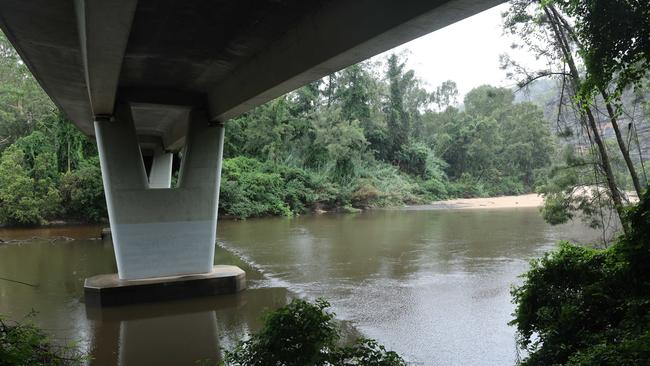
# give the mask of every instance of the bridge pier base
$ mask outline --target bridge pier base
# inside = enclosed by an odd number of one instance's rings
[[[114,279],[114,286],[122,287],[129,281],[157,278],[177,278],[189,275],[205,274],[209,277],[214,271],[213,266],[216,235],[218,200],[224,135],[223,125],[209,123],[205,111],[196,109],[189,112],[188,129],[183,150],[177,188],[170,188],[171,177],[172,155],[161,149],[155,151],[149,179],[146,173],[130,106],[126,104],[119,104],[112,119],[96,118],[95,129],[104,186],[118,272]],[[232,286],[230,293],[244,288],[239,281],[237,286]],[[93,289],[86,287],[87,293]]]

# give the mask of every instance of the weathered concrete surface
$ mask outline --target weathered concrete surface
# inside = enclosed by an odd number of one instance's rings
[[[90,306],[110,306],[178,299],[193,297],[209,296],[239,292],[246,288],[246,279],[245,272],[238,267],[227,265],[215,265],[210,273],[181,276],[173,276],[134,280],[123,280],[116,274],[107,274],[90,277],[85,280],[84,288],[86,304]]]
[[[119,276],[123,279],[131,279],[210,272],[214,261],[214,249],[216,238],[217,214],[224,131],[221,125],[209,125],[204,111],[196,110],[190,113],[189,129],[177,187],[173,189],[151,189],[161,187],[160,181],[148,181],[132,119],[131,110],[127,105],[121,105],[113,120],[96,121],[95,125],[104,187]],[[165,173],[168,180],[171,173],[171,162],[167,162]],[[163,183],[169,188],[169,180]]]

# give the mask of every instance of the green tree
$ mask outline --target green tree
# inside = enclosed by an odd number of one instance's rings
[[[612,83],[616,86],[616,90],[619,94],[631,85],[640,86],[647,75],[647,71],[650,67],[650,4],[646,1],[612,0],[564,0],[553,2],[571,17],[575,24],[577,39],[583,48],[583,54],[587,75],[582,87],[583,94],[590,95],[608,89]]]
[[[50,100],[42,90],[18,55],[4,35],[0,33],[0,152],[22,136],[28,135],[42,118],[53,111],[54,107]]]
[[[430,96],[432,102],[437,106],[438,110],[443,110],[450,106],[454,106],[457,102],[457,98],[459,93],[455,82],[451,80],[447,80],[437,87],[435,91]]]
[[[464,104],[466,113],[473,116],[490,116],[495,117],[497,113],[501,111],[505,107],[510,106],[514,100],[514,94],[510,89],[496,87],[488,85],[483,85],[473,89],[465,95]]]
[[[345,120],[341,114],[341,110],[329,110],[324,113],[320,114],[315,122],[315,129],[316,137],[313,144],[315,149],[321,149],[327,152],[326,157],[328,164],[330,174],[335,180],[344,181],[356,176],[356,167],[362,164],[360,160],[364,157],[367,144],[362,128],[357,120]]]
[[[22,225],[40,224],[53,217],[59,212],[60,196],[48,173],[48,156],[41,154],[34,156],[32,163],[28,162],[27,154],[16,145],[12,145],[4,151],[0,160],[0,222]]]
[[[597,121],[594,107],[578,96],[580,89],[584,82],[579,69],[580,54],[575,51],[581,49],[572,33],[567,21],[555,8],[550,2],[540,2],[536,0],[512,0],[510,9],[504,15],[504,29],[514,35],[519,36],[528,49],[540,57],[545,57],[550,68],[533,73],[526,70],[516,63],[506,58],[505,67],[509,67],[523,75],[522,86],[532,81],[542,77],[552,76],[559,77],[563,86],[561,92],[561,100],[566,97],[576,116],[579,124],[589,139],[589,143],[595,147],[593,155],[596,159],[595,171],[603,177],[609,196],[618,215],[622,219],[624,215],[623,198],[617,182],[612,164],[611,154],[608,150]],[[616,121],[610,107],[606,109],[614,126]],[[619,142],[622,154],[626,154],[625,150]],[[635,175],[634,170],[630,169],[630,174]],[[560,102],[560,109],[565,106]],[[625,223],[622,230],[627,230]]]
[[[386,75],[388,82],[389,91],[386,103],[384,108],[387,124],[387,159],[394,163],[398,163],[397,158],[398,154],[402,147],[408,143],[411,130],[410,121],[405,105],[404,101],[407,91],[408,85],[413,79],[414,75],[412,70],[405,73],[404,70],[405,64],[400,60],[396,54],[391,54],[387,61],[387,71]]]
[[[523,277],[523,284],[513,289],[512,293],[516,307],[512,324],[517,327],[519,345],[528,352],[521,365],[650,365],[650,195],[646,194],[637,206],[628,211],[627,221],[631,223],[628,235],[619,237],[612,246],[604,250],[592,249],[563,242],[558,249],[531,263],[531,268]]]
[[[61,203],[64,210],[64,214],[66,218],[71,218],[82,221],[97,222],[107,217],[106,203],[104,193],[100,167],[98,156],[82,161],[77,169],[65,172],[61,175],[60,184]]]

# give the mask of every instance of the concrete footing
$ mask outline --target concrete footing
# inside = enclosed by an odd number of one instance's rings
[[[111,306],[160,301],[206,296],[211,296],[238,292],[246,288],[246,279],[245,272],[238,267],[229,265],[216,265],[211,272],[200,274],[184,275],[135,280],[124,280],[119,278],[117,274],[106,274],[90,277],[85,280],[84,288],[86,304],[90,306]]]

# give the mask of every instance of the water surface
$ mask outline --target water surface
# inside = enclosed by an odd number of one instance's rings
[[[38,312],[35,321],[56,335],[59,340],[76,339],[94,358],[93,365],[174,365],[191,364],[198,359],[219,359],[219,348],[230,348],[234,342],[260,326],[260,316],[264,311],[283,305],[293,296],[328,299],[346,328],[352,327],[367,337],[375,338],[417,365],[506,365],[515,363],[516,352],[514,329],[507,325],[511,318],[510,287],[527,268],[529,260],[552,248],[560,238],[586,242],[598,239],[598,234],[578,223],[554,227],[545,224],[536,209],[434,210],[413,208],[401,210],[380,210],[348,215],[329,215],[219,222],[216,263],[238,264],[247,271],[250,288],[242,293],[230,296],[104,309],[88,308],[83,305],[83,281],[85,277],[116,271],[111,242],[88,238],[99,235],[100,227],[71,227],[32,231],[0,229],[0,238],[23,240],[0,246],[0,276],[32,284],[38,287],[0,281],[0,313],[19,320],[33,308]]]

